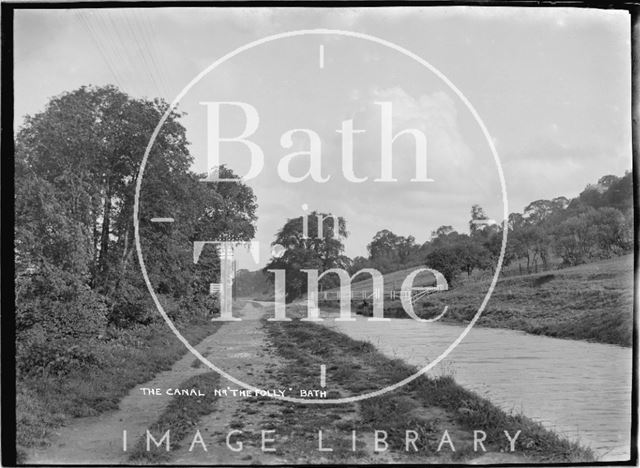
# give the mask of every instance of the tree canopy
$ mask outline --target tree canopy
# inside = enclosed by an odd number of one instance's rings
[[[43,111],[26,118],[16,137],[15,170],[15,234],[17,323],[22,336],[23,349],[40,346],[53,336],[63,339],[89,334],[95,338],[107,324],[122,326],[148,322],[156,317],[134,256],[133,209],[136,181],[145,149],[153,130],[169,105],[161,100],[134,99],[112,86],[99,87],[85,86],[51,99]],[[242,183],[202,183],[204,176],[190,171],[194,159],[189,152],[185,129],[180,122],[181,114],[171,111],[153,146],[144,175],[140,203],[140,239],[149,276],[158,293],[176,298],[187,304],[207,295],[217,257],[215,250],[204,253],[200,264],[192,264],[193,240],[215,240],[223,236],[249,240],[254,237],[256,200],[252,190]],[[177,220],[172,224],[151,223],[150,218],[168,216]],[[223,166],[220,170],[228,179],[237,177]]]
[[[344,254],[344,245],[343,241],[348,235],[344,218],[315,211],[307,215],[307,230],[305,234],[303,217],[289,219],[278,232],[272,246],[279,244],[285,248],[282,256],[272,258],[263,270],[269,275],[270,281],[274,279],[273,274],[268,272],[269,269],[283,269],[286,275],[285,292],[289,301],[307,292],[307,275],[300,270],[307,269],[316,269],[321,273],[332,268],[348,268],[350,261]],[[335,286],[337,278],[325,277],[320,282],[321,287],[328,288]],[[323,227],[322,232],[318,229],[321,221]]]

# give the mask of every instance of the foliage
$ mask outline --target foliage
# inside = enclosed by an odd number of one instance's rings
[[[383,273],[394,271],[399,269],[412,263],[417,264],[416,259],[419,247],[415,242],[415,238],[411,236],[406,237],[395,234],[389,230],[385,229],[376,233],[371,243],[366,246],[369,253],[369,259],[372,266]]]
[[[521,213],[511,213],[507,219],[508,241],[505,247],[503,267],[515,262],[525,261],[526,272],[537,271],[539,264],[544,271],[551,267],[551,259],[560,257],[566,267],[626,253],[633,249],[633,190],[631,173],[627,172],[624,176],[607,175],[599,179],[597,184],[589,185],[578,197],[571,199],[561,196],[549,200],[541,199],[529,203]],[[470,209],[469,234],[459,233],[451,225],[444,225],[431,232],[430,239],[420,246],[416,244],[413,236],[400,236],[387,229],[377,232],[368,245],[369,257],[355,257],[350,268],[351,273],[363,268],[375,268],[384,273],[402,270],[422,264],[440,271],[451,285],[455,285],[458,274],[465,272],[469,278],[474,270],[489,270],[493,275],[502,250],[503,224],[492,222],[482,207],[476,204]]]
[[[595,258],[605,258],[628,251],[632,248],[631,232],[622,213],[614,208],[606,207],[597,209],[590,208],[587,212],[568,218],[554,230],[554,245],[556,250],[566,264],[571,265],[576,265]]]
[[[161,100],[134,99],[112,86],[99,87],[85,86],[51,99],[43,111],[28,117],[16,136],[15,187],[16,322],[19,371],[25,373],[54,369],[61,374],[90,363],[96,358],[94,343],[109,324],[120,330],[151,324],[155,316],[134,252],[133,208],[136,182],[149,138],[169,105]],[[186,131],[179,120],[182,115],[172,110],[163,125],[149,154],[142,184],[139,219],[141,246],[149,279],[158,293],[170,298],[181,298],[185,307],[173,308],[174,319],[202,306],[215,310],[215,304],[205,304],[210,282],[215,281],[218,264],[217,251],[208,245],[197,265],[193,261],[193,242],[218,240],[225,236],[238,240],[248,240],[254,237],[256,201],[252,190],[242,183],[202,183],[204,175],[191,172],[192,159],[187,147]],[[169,224],[150,222],[150,218],[170,215],[177,222]],[[221,167],[217,170],[224,178],[238,178],[228,168]]]
[[[51,372],[62,374],[75,367],[81,367],[97,362],[98,357],[92,344],[105,330],[107,323],[106,306],[102,297],[69,273],[47,264],[38,273],[21,275],[16,280],[16,295],[19,299],[16,304],[17,367],[18,373]]]
[[[446,279],[448,284],[452,284],[457,273],[459,273],[462,269],[462,263],[458,255],[459,250],[454,246],[444,246],[440,247],[437,247],[428,254],[425,260],[428,267],[439,271]]]
[[[285,270],[285,291],[288,302],[307,292],[307,274],[301,270],[308,269],[316,269],[321,273],[332,268],[340,268],[347,269],[349,265],[348,258],[343,255],[344,247],[343,240],[348,234],[344,218],[314,211],[307,216],[308,229],[305,233],[303,217],[289,219],[277,234],[272,246],[279,244],[285,248],[284,253],[280,258],[273,257],[263,270],[269,277],[270,281],[274,281],[274,275],[267,270],[280,269]],[[324,288],[330,288],[337,285],[337,278],[333,275],[322,278],[319,284]],[[318,230],[320,218],[323,225],[322,233]],[[338,221],[329,222],[334,219]]]

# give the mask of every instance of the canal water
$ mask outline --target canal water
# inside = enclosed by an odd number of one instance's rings
[[[580,441],[583,445],[591,447],[601,461],[625,460],[629,458],[631,410],[632,349],[618,346],[538,336],[511,330],[474,327],[447,358],[430,371],[430,375],[453,375],[456,382],[486,398],[505,410],[523,414],[568,438]],[[463,326],[435,323],[418,323],[409,319],[394,319],[383,324],[368,321],[365,317],[358,316],[355,322],[337,322],[327,317],[323,323],[356,339],[369,341],[387,356],[401,359],[414,366],[424,367],[429,361],[437,358],[461,333]]]

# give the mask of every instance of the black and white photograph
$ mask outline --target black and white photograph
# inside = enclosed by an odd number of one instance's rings
[[[635,465],[637,461],[636,316],[637,143],[632,116],[638,115],[638,12],[631,7],[554,4],[437,4],[189,2],[2,3],[2,266],[2,411],[2,466],[464,465]]]

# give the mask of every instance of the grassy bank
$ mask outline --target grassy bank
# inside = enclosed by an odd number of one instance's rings
[[[478,322],[479,326],[496,327],[520,330],[530,333],[562,338],[586,340],[631,347],[633,311],[633,259],[632,254],[607,260],[543,273],[505,278],[498,282],[485,311]],[[489,285],[488,281],[469,283],[447,292],[430,295],[424,302],[424,310],[416,305],[416,310],[424,317],[440,313],[445,305],[449,305],[449,310],[443,321],[467,322],[474,316]]]
[[[20,458],[24,456],[24,448],[44,445],[48,442],[51,431],[75,417],[91,416],[117,408],[120,400],[133,387],[149,380],[157,373],[169,369],[174,362],[188,351],[163,321],[157,321],[149,325],[119,331],[116,338],[98,343],[99,362],[82,368],[70,369],[64,375],[49,375],[42,373],[22,376],[18,379],[16,408],[17,418],[17,444]],[[195,344],[214,332],[220,325],[195,314],[188,319],[176,324],[189,342]]]
[[[476,326],[505,328],[559,338],[585,340],[631,347],[633,322],[633,255],[627,255],[610,259],[569,268],[499,279],[490,300]],[[429,295],[418,301],[413,308],[420,317],[430,318],[440,314],[447,305],[449,311],[441,320],[445,322],[468,323],[476,313],[489,288],[490,279],[475,279],[473,275],[450,290]],[[399,300],[385,299],[385,317],[409,318]],[[365,307],[361,298],[352,302],[352,310],[371,316],[371,300]],[[337,309],[339,304],[337,300],[319,301],[322,308]],[[385,284],[391,281],[398,283],[398,273],[406,273],[411,270],[385,275]],[[353,291],[357,291],[361,283],[354,283]]]
[[[382,396],[353,403],[336,405],[301,405],[278,401],[280,411],[263,422],[264,429],[274,429],[288,443],[277,450],[288,460],[305,462],[305,454],[318,454],[317,430],[323,429],[323,446],[333,448],[333,452],[321,452],[326,461],[361,463],[366,453],[371,453],[371,435],[374,430],[385,430],[388,435],[389,449],[376,459],[387,461],[465,462],[483,455],[482,451],[473,451],[473,430],[486,432],[485,448],[495,456],[508,456],[510,462],[572,462],[593,460],[592,452],[562,438],[523,416],[506,414],[488,401],[457,385],[451,377],[433,378],[422,376],[405,386]],[[290,322],[264,322],[274,352],[286,363],[276,375],[281,386],[305,389],[319,389],[319,365],[326,364],[328,398],[356,395],[379,389],[397,382],[414,373],[415,369],[399,360],[387,359],[369,343],[357,341],[320,325],[296,320]],[[405,450],[405,433],[408,429],[416,432],[419,438],[416,444],[417,452]],[[503,431],[514,435],[518,430],[522,431],[516,443],[516,452],[507,454],[509,445]],[[446,429],[455,445],[455,452],[446,443],[441,451],[436,451]],[[355,453],[351,445],[352,429],[364,435],[358,438]]]

